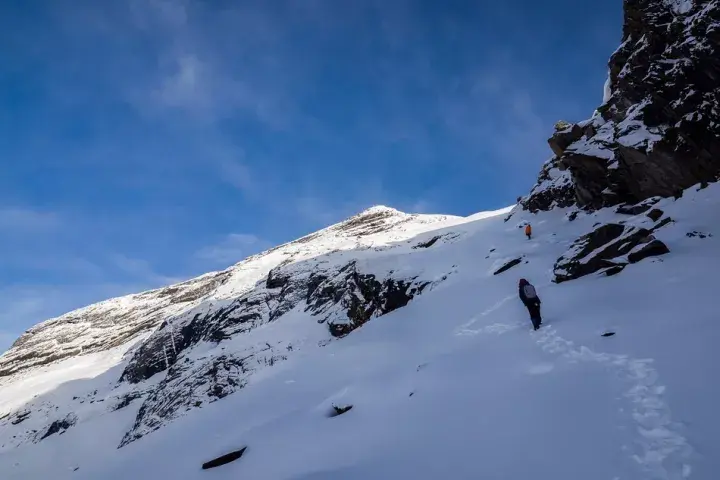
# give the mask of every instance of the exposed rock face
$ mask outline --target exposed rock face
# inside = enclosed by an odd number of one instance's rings
[[[554,282],[559,283],[577,278],[603,270],[609,276],[619,273],[625,265],[639,261],[651,255],[659,255],[670,252],[666,246],[658,240],[653,239],[650,230],[616,224],[607,224],[599,227],[592,232],[579,238],[563,256],[559,258],[555,265],[554,270],[555,277]],[[624,257],[629,254],[633,255],[632,259]]]
[[[37,441],[41,441],[50,436],[57,434],[61,434],[73,426],[77,423],[77,418],[72,414],[63,419],[54,421],[43,434],[39,437]]]
[[[647,213],[648,219],[649,217],[652,221],[657,222],[664,214],[663,210],[657,209],[652,209],[651,211]]]
[[[559,161],[557,157],[553,157],[544,164],[539,175],[537,184],[532,190],[528,196],[520,200],[521,205],[526,209],[534,213],[540,211],[546,211],[556,207],[564,208],[575,204],[576,198],[574,185],[570,173]]]
[[[299,308],[319,318],[317,322],[326,324],[330,334],[335,337],[345,336],[371,319],[406,305],[414,296],[422,292],[429,283],[413,279],[378,278],[374,275],[360,273],[357,262],[353,261],[341,267],[332,264],[324,269],[316,267],[311,270],[300,263],[274,269],[268,280],[249,293],[223,307],[215,307],[206,313],[193,311],[166,322],[138,348],[122,374],[121,380],[136,384],[166,370],[166,376],[144,400],[133,426],[119,445],[123,446],[157,429],[187,411],[220,399],[244,387],[252,374],[258,369],[287,359],[287,353],[294,348],[291,344],[272,344],[263,342],[229,354],[191,359],[193,347],[203,342],[218,344],[271,322],[293,309]]]
[[[575,202],[582,207],[595,209],[622,203],[634,204],[653,196],[669,197],[695,184],[715,181],[720,173],[720,2],[716,0],[675,1],[671,0],[624,0],[623,42],[609,60],[610,96],[590,120],[566,127],[553,135],[548,143],[556,156],[553,162],[560,169],[567,168],[571,176]],[[545,165],[537,188],[520,203],[530,211],[543,210],[567,203],[567,179],[558,177],[548,184]]]
[[[666,254],[670,252],[667,246],[662,241],[655,239],[649,243],[639,246],[628,254],[628,259],[630,263],[636,263],[646,258],[653,256],[657,256]]]
[[[121,447],[161,427],[189,410],[220,399],[244,387],[256,369],[287,360],[287,353],[295,348],[289,343],[270,344],[264,341],[220,356],[209,355],[197,358],[192,348],[202,343],[213,345],[236,338],[274,321],[292,310],[300,310],[318,318],[317,323],[324,324],[333,337],[345,336],[371,319],[385,314],[405,305],[428,286],[429,282],[411,278],[392,278],[392,271],[384,278],[361,272],[355,260],[343,265],[331,261],[332,255],[323,263],[304,262],[274,268],[265,282],[261,282],[252,291],[222,306],[203,306],[167,320],[137,349],[124,370],[120,380],[136,384],[166,370],[166,376],[145,398],[132,428],[120,442]]]
[[[660,197],[652,197],[634,205],[624,204],[617,207],[616,213],[628,215],[638,215],[642,213],[646,212],[652,208],[660,199]]]

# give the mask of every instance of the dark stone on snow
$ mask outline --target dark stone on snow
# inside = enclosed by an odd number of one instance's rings
[[[331,418],[341,415],[349,411],[353,408],[353,405],[344,405],[342,406],[332,405],[331,411],[329,412],[328,417]]]
[[[647,215],[652,221],[657,222],[664,214],[664,212],[660,209],[655,208],[648,212]]]
[[[657,256],[666,254],[670,252],[668,248],[662,241],[655,239],[641,247],[640,249],[633,252],[628,255],[628,260],[632,263],[636,263],[642,260],[651,256]]]
[[[674,220],[670,217],[666,217],[652,228],[651,231],[654,232],[667,225],[671,223],[674,223]]]
[[[15,414],[15,417],[11,422],[12,425],[17,425],[23,422],[29,418],[31,414],[31,411],[26,411],[24,412]]]
[[[619,263],[613,259],[626,255],[638,245],[649,239],[650,231],[646,229],[625,226],[618,224],[607,224],[599,227],[592,232],[581,237],[575,241],[566,254],[559,258],[554,267],[555,277],[553,281],[557,283],[575,279],[609,268],[616,267]]]
[[[708,237],[712,237],[712,234],[706,234],[701,232],[696,231],[685,233],[688,238],[700,237],[699,238],[703,239]]]
[[[435,236],[429,240],[425,242],[418,243],[418,244],[412,247],[413,249],[424,248],[428,248],[432,246],[441,238],[443,237],[440,236]]]
[[[234,451],[212,460],[207,462],[202,465],[202,469],[205,470],[214,468],[228,464],[237,460],[241,458],[244,454],[248,447],[244,447],[240,449],[235,451]]]
[[[522,262],[522,257],[520,257],[509,261],[502,266],[493,273],[493,275],[497,275],[502,273],[519,264]]]
[[[615,332],[607,332],[602,334],[603,337],[607,337],[614,336],[615,334]]]
[[[576,219],[579,213],[579,211],[577,210],[573,210],[575,211],[570,212],[567,216],[568,221],[572,222],[573,221]]]

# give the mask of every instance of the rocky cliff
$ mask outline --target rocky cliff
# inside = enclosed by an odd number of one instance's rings
[[[720,3],[716,0],[625,0],[622,45],[611,55],[604,101],[590,119],[576,124],[559,122],[549,142],[554,156],[544,165],[537,184],[528,196],[521,200],[522,207],[533,212],[574,205],[587,209],[595,209],[622,204],[635,204],[650,197],[679,195],[682,190],[696,184],[716,181],[720,172]]]

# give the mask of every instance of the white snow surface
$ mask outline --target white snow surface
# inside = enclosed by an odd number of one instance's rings
[[[646,216],[628,217],[604,210],[567,221],[565,208],[533,215],[516,209],[511,221],[503,222],[507,210],[467,217],[414,217],[372,237],[352,238],[335,227],[322,232],[321,247],[285,246],[285,252],[321,262],[328,250],[343,249],[342,256],[357,257],[380,273],[401,268],[439,282],[402,308],[372,320],[346,337],[319,347],[317,341],[328,337],[326,328],[301,310],[294,310],[248,334],[256,340],[222,342],[211,348],[237,349],[260,340],[275,344],[286,341],[303,345],[286,360],[257,371],[244,389],[192,412],[118,450],[119,441],[134,421],[141,402],[113,412],[110,404],[130,387],[117,382],[134,341],[106,352],[75,357],[15,376],[0,387],[0,408],[7,412],[32,411],[28,419],[18,424],[0,423],[0,470],[2,479],[266,479],[270,480],[387,479],[551,479],[555,480],[716,479],[719,473],[720,384],[717,380],[719,325],[714,299],[720,256],[720,235],[687,237],[688,232],[714,233],[720,201],[720,183],[704,189],[689,188],[680,200],[664,199],[655,205],[676,221],[654,233],[672,252],[666,256],[644,260],[611,277],[590,276],[558,285],[551,283],[553,264],[579,236],[590,231],[597,222],[622,221],[646,228],[652,224]],[[516,296],[519,277],[530,279],[543,301],[544,327],[533,333],[526,311]],[[232,298],[264,276],[275,261],[267,260],[234,276],[213,298]],[[70,414],[77,425],[37,443],[17,442],[14,438]],[[202,472],[201,463],[245,446],[249,447],[240,461]],[[523,256],[524,262],[499,276],[491,274],[502,261]],[[447,233],[450,240],[428,248],[412,249],[420,242]],[[352,410],[335,418],[326,417],[333,405],[354,405]],[[535,237],[528,241],[517,225],[532,222]],[[151,387],[163,374],[156,375],[139,388]]]
[[[608,71],[607,77],[604,84],[603,93],[603,104],[607,103],[611,98],[612,96],[611,81],[610,72]]]
[[[664,0],[664,3],[670,7],[676,14],[684,14],[688,13],[692,9],[694,5],[693,0]]]

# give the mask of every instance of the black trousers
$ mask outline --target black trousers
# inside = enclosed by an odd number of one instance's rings
[[[533,326],[537,330],[542,322],[540,310],[540,303],[529,303],[525,305],[528,309]]]

